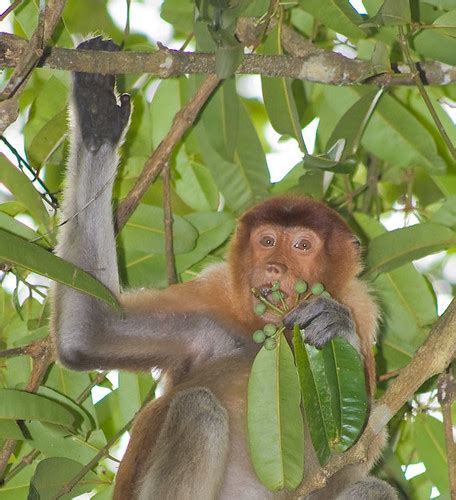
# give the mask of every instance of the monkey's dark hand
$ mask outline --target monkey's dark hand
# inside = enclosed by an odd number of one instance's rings
[[[305,330],[303,341],[318,348],[322,348],[326,343],[337,336],[345,338],[348,341],[359,351],[359,343],[354,324],[350,311],[346,306],[330,298],[323,297],[319,297],[309,302],[304,302],[300,304],[286,315],[283,321],[286,327],[292,329],[294,324],[298,324],[301,330]]]
[[[105,143],[116,145],[119,141],[125,128],[128,124],[131,110],[130,98],[129,94],[121,94],[119,104],[115,92],[115,75],[105,75],[94,73],[75,72],[73,79],[73,88],[74,100],[83,141],[86,146],[90,151],[95,152]],[[111,40],[105,40],[100,36],[87,40],[78,45],[78,49],[98,51],[107,51],[112,52],[119,51],[120,47]]]

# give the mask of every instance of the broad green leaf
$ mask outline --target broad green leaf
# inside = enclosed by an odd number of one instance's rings
[[[456,37],[449,35],[446,30],[438,29],[423,29],[415,37],[413,41],[414,47],[417,52],[427,58],[441,61],[450,65],[456,65]]]
[[[235,80],[234,78],[224,81],[211,97],[208,103],[205,107],[201,116],[201,121],[204,127],[208,141],[213,149],[223,158],[227,161],[233,161],[235,151],[238,141],[238,134],[240,130],[243,132],[242,126],[239,122],[240,104],[236,91]]]
[[[336,159],[342,161],[356,153],[360,144],[368,123],[376,107],[379,100],[383,93],[382,88],[368,93],[359,98],[340,119],[333,131],[330,138],[327,143],[326,148],[327,152],[337,141],[343,139],[345,144],[342,155]]]
[[[0,229],[0,260],[6,261],[47,277],[51,279],[75,289],[86,293],[102,300],[108,304],[115,307],[119,307],[117,300],[112,294],[104,285],[89,274],[66,261],[35,244]]]
[[[255,358],[251,371],[248,388],[248,425],[250,452],[253,465],[259,479],[270,491],[277,491],[285,488],[293,490],[300,484],[303,474],[304,444],[303,425],[300,407],[300,394],[299,381],[293,361],[293,355],[285,337],[281,335],[276,348],[272,350],[267,350],[263,347]]]
[[[0,229],[1,229],[14,234],[29,241],[37,240],[37,244],[41,242],[40,236],[33,230],[13,217],[7,214],[0,211]]]
[[[337,438],[337,429],[332,410],[331,399],[331,395],[326,374],[324,368],[322,353],[316,349],[309,346],[305,346],[301,338],[299,327],[295,324],[293,342],[297,371],[298,371],[304,410],[306,415],[306,421],[315,451],[321,465],[325,464],[328,460],[331,454],[330,443]],[[318,361],[314,358],[320,358]]]
[[[367,257],[367,275],[374,275],[394,269],[406,263],[433,253],[456,246],[456,233],[447,227],[432,223],[423,223],[408,227],[397,229],[377,237],[372,240],[369,245]]]
[[[427,334],[429,326],[437,319],[436,297],[426,278],[411,264],[406,264],[396,269],[379,275],[374,282],[374,287],[383,311],[381,352],[386,363],[385,370],[390,371],[400,368],[409,363],[416,350],[423,342]],[[354,218],[369,239],[386,233],[386,229],[379,222],[360,213],[355,213]]]
[[[452,10],[437,18],[433,23],[434,26],[439,29],[442,28],[445,33],[451,36],[456,37],[456,8],[452,9]]]
[[[70,428],[75,427],[75,414],[60,403],[43,396],[13,389],[0,389],[0,400],[2,403],[0,407],[0,420],[37,420],[55,424]]]
[[[299,4],[301,8],[335,31],[355,40],[365,37],[365,33],[357,26],[362,22],[362,19],[346,0],[299,0]]]
[[[17,423],[16,420],[8,420],[0,418],[0,440],[8,438],[18,440],[24,440],[26,437],[23,432],[21,428]],[[0,497],[1,499],[1,494]]]
[[[449,490],[448,468],[443,423],[430,415],[422,414],[417,415],[414,425],[415,446],[421,459],[425,465],[427,474],[438,488],[440,493],[443,494]]]
[[[279,134],[288,135],[296,139],[302,152],[306,151],[301,129],[298,112],[292,90],[291,81],[289,78],[275,78],[261,77],[263,100],[272,126]],[[281,26],[279,23],[268,35],[265,43],[263,52],[266,54],[281,55],[283,54],[280,37],[281,35]]]
[[[42,86],[31,107],[28,120],[24,128],[25,147],[29,158],[33,166],[40,167],[46,159],[55,148],[63,139],[67,131],[66,106],[67,106],[68,88],[56,76],[51,76]]]
[[[216,210],[219,203],[219,193],[215,182],[208,168],[191,159],[181,151],[178,154],[176,164],[174,177],[175,189],[179,197],[189,206],[197,211],[203,211]]]
[[[39,223],[49,224],[49,217],[39,193],[35,188],[29,178],[12,164],[3,154],[0,154],[0,180],[8,190],[12,193],[14,197],[26,207],[32,217]]]
[[[128,221],[121,233],[124,244],[125,253],[128,263],[133,255],[142,254],[145,258],[149,253],[165,254],[165,237],[163,209],[155,206],[140,204]],[[186,253],[194,249],[198,235],[197,231],[187,222],[181,217],[173,215],[173,227],[174,249],[176,254]]]
[[[326,344],[321,351],[324,359],[324,369],[326,373],[331,394],[333,413],[336,423],[340,423],[338,439],[330,445],[335,452],[343,452],[354,444],[362,429],[366,420],[368,405],[367,391],[363,364],[357,350],[348,342],[341,338],[336,338]]]
[[[409,0],[384,0],[383,4],[375,16],[368,20],[363,26],[394,26],[407,24],[411,23],[411,14]]]
[[[190,33],[192,30],[194,14],[194,3],[189,0],[166,0],[162,3],[161,10],[161,17],[175,28],[175,30],[186,33]]]
[[[0,500],[16,500],[23,499],[27,498],[29,487],[30,480],[34,472],[33,467],[26,467],[10,480],[6,483],[1,486],[0,491]]]
[[[447,198],[442,205],[435,214],[432,215],[430,222],[450,227],[456,230],[456,194]]]
[[[122,371],[119,374],[119,384],[118,391],[121,415],[126,423],[133,418],[141,406],[142,402],[138,380],[138,374]]]
[[[221,79],[226,79],[232,77],[244,58],[244,46],[238,42],[237,45],[223,47],[218,47],[215,54],[215,67],[216,75]]]
[[[372,55],[371,60],[373,73],[376,74],[391,72],[391,68],[389,52],[388,47],[384,42],[380,41],[376,41]]]
[[[58,457],[54,457],[40,461],[30,482],[29,500],[37,500],[50,499],[55,497],[65,485],[69,481],[73,479],[83,469],[83,464],[67,458]],[[81,479],[69,493],[58,497],[64,500],[69,500],[83,493],[91,491],[100,481],[97,477],[96,474],[89,470]]]
[[[439,175],[445,172],[446,164],[438,153],[435,142],[431,134],[405,106],[392,96],[385,94],[380,101],[375,112],[371,118],[362,139],[362,145],[370,152],[392,165],[402,168],[407,168],[413,166],[422,166],[428,173]],[[359,97],[364,92],[353,88],[335,88],[325,87],[324,91],[329,113],[325,115],[328,123],[320,122],[319,131],[325,127],[332,131],[335,116],[341,116]]]
[[[210,144],[204,129],[201,124],[197,125],[198,140],[205,163],[212,173],[217,186],[224,196],[228,205],[236,212],[240,212],[256,201],[266,196],[269,185],[269,175],[264,153],[255,130],[243,106],[239,110],[239,129],[243,131],[238,137],[238,142],[234,161],[230,162],[224,159]]]

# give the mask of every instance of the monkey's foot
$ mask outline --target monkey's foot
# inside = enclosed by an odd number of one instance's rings
[[[115,75],[104,75],[96,73],[75,72],[73,79],[73,92],[76,112],[77,112],[79,125],[84,143],[90,151],[97,152],[101,145],[107,143],[115,145],[120,141],[124,130],[128,124],[131,110],[130,98],[129,94],[121,94],[119,103],[115,91]],[[84,50],[118,52],[121,48],[111,40],[105,40],[100,36],[81,42],[77,48]]]

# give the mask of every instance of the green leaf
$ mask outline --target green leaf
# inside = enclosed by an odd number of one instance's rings
[[[407,24],[411,23],[411,14],[409,0],[384,0],[383,4],[375,15],[365,23],[363,23],[363,26],[394,26]]]
[[[276,348],[272,350],[267,350],[263,347],[255,358],[251,371],[248,388],[248,425],[250,452],[255,471],[261,482],[271,491],[277,491],[285,488],[293,490],[300,484],[303,474],[304,441],[302,417],[300,407],[300,396],[299,381],[293,361],[293,355],[285,337],[281,334]]]
[[[61,143],[67,131],[67,114],[66,110],[68,94],[68,88],[56,76],[51,76],[42,86],[31,107],[28,120],[24,128],[25,147],[29,158],[35,167],[40,167],[59,143]]]
[[[326,146],[327,151],[339,140],[345,140],[345,145],[342,155],[336,159],[342,161],[355,154],[357,151],[369,121],[383,93],[382,89],[369,92],[361,97],[345,112],[336,125]]]
[[[233,78],[223,82],[211,97],[202,114],[201,120],[208,140],[212,148],[227,161],[233,161],[235,150],[237,145],[239,130],[242,130],[239,121],[239,114],[240,106],[239,99],[236,92],[235,79]]]
[[[75,415],[63,405],[55,401],[43,396],[13,389],[0,389],[0,399],[2,403],[0,407],[0,420],[37,420],[55,424],[70,428],[75,427]]]
[[[419,456],[426,468],[426,472],[438,489],[441,495],[449,491],[448,467],[445,443],[443,423],[431,416],[426,414],[419,414],[414,423],[414,436],[415,446],[418,452]]]
[[[49,217],[39,193],[35,188],[29,178],[18,169],[2,154],[0,154],[0,180],[16,199],[24,205],[37,222],[47,225],[49,221]]]
[[[430,254],[456,246],[456,233],[447,227],[432,223],[423,223],[416,225],[404,228],[397,229],[377,237],[372,240],[369,245],[367,259],[367,275],[375,275],[380,273],[389,271],[402,265]]]
[[[330,442],[335,440],[337,436],[337,429],[332,410],[331,399],[331,395],[324,367],[322,355],[322,352],[310,346],[305,346],[301,338],[301,333],[298,326],[295,324],[293,342],[297,371],[298,371],[304,410],[306,415],[306,422],[308,426],[314,449],[321,465],[325,464],[328,460],[331,452],[330,447]],[[314,358],[320,358],[318,361]]]
[[[215,54],[215,67],[216,75],[221,79],[226,79],[232,77],[244,58],[244,46],[238,43],[236,46],[218,47]]]
[[[335,338],[324,346],[322,350],[325,371],[328,379],[334,416],[338,425],[340,421],[339,438],[334,442],[330,443],[333,450],[339,453],[344,451],[354,444],[363,427],[367,416],[368,403],[364,367],[360,356],[355,348],[343,338]]]
[[[291,80],[288,78],[270,78],[261,76],[263,100],[272,126],[279,134],[288,135],[296,139],[302,152],[306,153],[306,147],[303,138],[296,103],[292,91]],[[268,34],[263,50],[264,54],[283,55],[280,37],[280,23]]]
[[[448,33],[448,29],[423,29],[413,38],[413,44],[416,51],[427,58],[438,60],[450,65],[456,65],[456,38]]]
[[[384,73],[391,72],[391,68],[389,52],[387,45],[381,41],[376,41],[372,55],[371,61],[372,67],[374,74],[379,74]]]
[[[432,215],[430,222],[450,227],[456,230],[456,194],[447,198],[442,205],[435,214]]]
[[[68,458],[54,457],[43,460],[39,463],[31,480],[28,500],[41,500],[54,498],[65,485],[69,481],[73,479],[83,468],[82,464]],[[69,500],[86,492],[90,491],[100,482],[96,475],[90,469],[81,479],[69,493],[58,497],[64,500]]]
[[[7,214],[0,211],[0,229],[4,230],[8,232],[30,241],[38,240],[37,243],[43,242],[38,234],[30,228],[13,217]]]
[[[47,277],[58,282],[102,300],[111,306],[118,307],[118,303],[115,297],[104,285],[89,274],[66,261],[56,256],[37,245],[0,229],[0,259],[6,261]]]
[[[165,254],[165,237],[163,209],[155,206],[140,204],[128,221],[121,233],[123,242],[128,263],[133,258],[141,255],[144,257],[151,253],[160,254]],[[173,228],[174,250],[176,254],[186,253],[194,249],[198,235],[194,227],[181,217],[173,214]]]
[[[444,33],[451,36],[456,37],[456,7],[450,11],[437,18],[433,23],[434,26],[439,29],[443,28]]]
[[[301,8],[335,31],[355,40],[365,37],[365,33],[357,26],[362,22],[362,19],[346,0],[299,0],[299,4]]]
[[[0,440],[8,438],[9,439],[22,440],[26,440],[23,432],[15,420],[5,420],[0,418]],[[0,497],[1,499],[1,492]]]
[[[189,0],[166,0],[162,3],[161,10],[161,17],[175,28],[176,31],[180,31],[186,33],[190,33],[192,29],[194,14],[193,15],[194,7],[194,3]]]

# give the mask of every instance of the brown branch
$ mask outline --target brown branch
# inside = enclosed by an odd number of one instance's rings
[[[171,202],[170,167],[169,160],[165,164],[163,171],[163,186],[164,208],[165,247],[168,286],[177,283],[178,279],[176,270],[173,239],[173,218]]]
[[[21,3],[22,3],[23,0],[16,0],[11,4],[10,4],[0,16],[0,21],[2,21]]]
[[[215,58],[213,54],[186,52],[171,50],[161,47],[158,51],[145,53],[139,52],[99,52],[95,55],[87,51],[52,47],[46,50],[38,65],[58,69],[95,73],[100,72],[106,74],[152,74],[162,79],[187,74],[215,74]],[[345,85],[358,84],[366,81],[381,86],[415,85],[415,81],[407,65],[399,65],[399,72],[383,74],[374,76],[370,62],[349,59],[339,54],[314,48],[308,54],[299,56],[246,54],[243,62],[237,70],[237,74],[253,74],[257,75],[287,77],[321,83],[336,85]],[[420,70],[425,82],[430,85],[446,85],[456,81],[456,67],[435,61],[431,61],[420,64]],[[14,35],[3,33],[0,37],[0,67],[15,67],[22,55],[27,44],[24,40]]]
[[[0,93],[0,134],[17,118],[18,110],[18,93],[24,88],[33,68],[35,67],[42,56],[47,45],[61,17],[62,12],[65,5],[65,0],[49,0],[41,11],[38,20],[38,24],[29,42],[25,42],[24,50],[18,60],[12,75],[2,91]]]
[[[441,374],[438,380],[438,400],[441,408],[445,433],[445,439],[447,455],[448,469],[451,497],[452,500],[456,499],[456,449],[453,434],[453,427],[451,405],[455,398],[456,392],[456,382],[451,372]]]
[[[116,227],[119,232],[138,205],[141,198],[160,173],[168,160],[175,145],[180,141],[184,134],[192,125],[201,109],[218,85],[220,81],[215,75],[210,75],[202,84],[185,106],[181,108],[175,116],[171,128],[165,137],[147,161],[142,172],[138,178],[133,188],[119,206],[116,217]]]
[[[444,372],[456,355],[456,302],[454,298],[449,307],[433,326],[429,335],[424,344],[420,347],[412,360],[391,383],[384,395],[374,404],[368,423],[362,435],[356,444],[345,453],[333,456],[325,467],[321,468],[314,476],[305,480],[296,492],[296,496],[305,496],[312,492],[324,487],[331,476],[347,465],[356,464],[366,462],[369,452],[370,446],[391,419],[399,410],[413,395],[425,381],[433,376]]]

